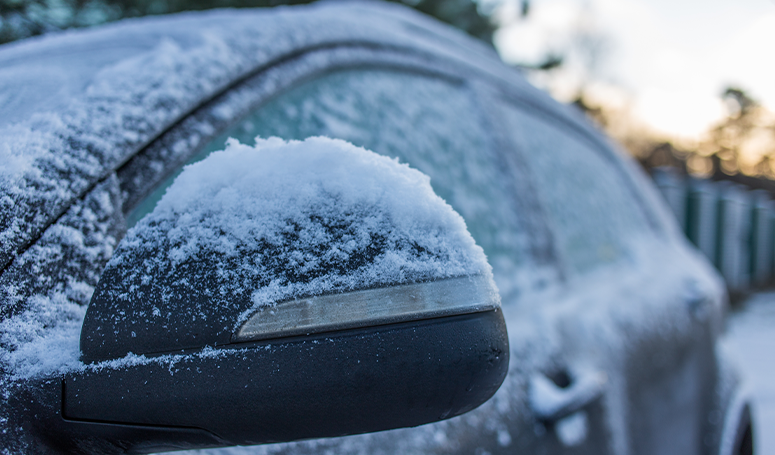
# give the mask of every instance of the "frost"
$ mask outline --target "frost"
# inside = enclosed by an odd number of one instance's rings
[[[118,206],[119,192],[116,178],[108,178],[46,231],[39,241],[24,252],[0,277],[0,316],[0,370],[14,378],[20,379],[60,373],[79,366],[79,333],[86,309],[103,268],[112,254],[120,231],[121,215],[114,210]]]
[[[588,427],[588,420],[586,412],[580,411],[558,421],[556,424],[555,430],[558,438],[565,447],[574,447],[583,443],[587,437]]]
[[[14,377],[20,378],[31,377],[61,373],[80,366],[78,336],[85,312],[85,308],[71,301],[61,294],[56,294],[51,297],[36,296],[30,304],[31,309],[17,317],[4,319],[0,324],[0,344],[4,347],[0,351],[0,363],[6,371],[14,372]]]

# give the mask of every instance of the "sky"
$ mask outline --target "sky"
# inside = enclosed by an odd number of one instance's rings
[[[512,3],[503,7],[498,15],[501,25],[495,36],[495,44],[503,59],[510,63],[535,63],[551,52],[565,54],[565,66],[550,76],[533,76],[533,82],[549,90],[560,100],[569,101],[575,97],[581,84],[591,87],[611,103],[627,104],[636,117],[659,132],[694,139],[726,114],[720,96],[726,86],[740,87],[771,110],[775,108],[775,0],[588,0],[532,0],[528,18],[519,18],[516,0],[505,0]]]

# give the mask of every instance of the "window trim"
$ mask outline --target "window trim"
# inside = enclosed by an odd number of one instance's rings
[[[640,193],[639,185],[633,180],[633,176],[627,171],[625,159],[599,141],[595,141],[590,134],[579,127],[564,128],[571,124],[561,117],[533,104],[521,102],[503,95],[501,103],[505,108],[512,108],[543,123],[548,127],[567,134],[568,138],[583,145],[587,146],[591,153],[595,153],[606,163],[610,165],[610,170],[615,172],[622,184],[627,188],[631,200],[636,204],[638,211],[647,223],[646,232],[657,236],[666,235],[663,226],[658,221],[651,208]],[[584,273],[574,272],[566,254],[561,248],[556,238],[558,234],[556,225],[548,220],[544,203],[541,198],[537,196],[537,203],[541,208],[541,212],[546,219],[547,227],[551,234],[557,260],[563,276],[566,281],[575,276],[584,276],[598,269],[598,266]],[[524,173],[525,178],[530,180],[534,187],[538,187],[529,168],[525,156],[526,152],[520,146],[515,144],[514,148],[528,171]],[[622,263],[619,261],[613,261],[614,266]]]
[[[666,231],[654,209],[643,197],[641,185],[637,183],[623,156],[614,150],[610,141],[593,127],[570,119],[568,115],[562,115],[547,108],[542,103],[538,103],[528,97],[505,90],[501,90],[501,95],[505,103],[528,114],[533,115],[551,125],[562,125],[570,136],[586,144],[606,161],[612,164],[613,169],[617,172],[627,188],[633,200],[637,202],[639,209],[648,223],[651,231],[657,234],[666,235]]]

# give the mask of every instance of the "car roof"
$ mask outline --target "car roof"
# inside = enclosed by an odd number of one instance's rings
[[[528,84],[517,71],[502,64],[492,48],[456,30],[400,5],[374,2],[327,2],[304,6],[245,10],[217,10],[126,20],[100,27],[53,34],[0,47],[0,135],[5,139],[0,149],[0,234],[0,270],[5,267],[78,199],[171,126],[203,104],[245,78],[274,63],[312,49],[346,45],[414,51],[443,57],[479,72],[527,96],[550,111],[558,111],[557,103]],[[573,114],[565,111],[560,115],[573,119]]]

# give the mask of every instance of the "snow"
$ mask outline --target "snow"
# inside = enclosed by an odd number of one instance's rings
[[[583,443],[587,436],[588,420],[586,412],[582,411],[578,411],[558,421],[555,428],[558,438],[565,447],[574,447]]]
[[[775,455],[775,434],[772,430],[775,426],[775,365],[775,301],[775,292],[769,291],[753,295],[741,305],[741,309],[731,314],[727,324],[727,332],[722,339],[724,348],[730,358],[735,359],[736,366],[740,367],[751,402],[754,422],[754,439],[755,453],[765,455]]]
[[[5,371],[11,372],[14,379],[41,376],[68,371],[82,366],[78,359],[80,354],[78,335],[80,331],[86,308],[72,302],[59,292],[49,297],[35,296],[30,303],[31,309],[16,317],[6,319],[0,323],[2,350],[0,350],[0,360]]]
[[[86,308],[104,265],[112,255],[121,231],[122,217],[116,211],[119,195],[117,180],[113,177],[99,184],[87,198],[70,208],[59,221],[48,229],[37,243],[27,250],[0,277],[0,290],[3,296],[3,319],[0,323],[0,370],[19,378],[64,371],[78,365],[78,336]]]
[[[151,214],[130,230],[108,264],[113,267],[128,265],[122,282],[135,287],[157,280],[166,273],[175,273],[174,265],[210,258],[214,252],[229,261],[230,267],[220,266],[217,296],[247,295],[249,304],[239,319],[231,319],[235,327],[257,308],[297,297],[385,285],[492,273],[482,249],[476,245],[460,216],[431,190],[429,177],[394,160],[338,140],[319,137],[300,141],[257,138],[253,147],[229,140],[226,149],[185,168]],[[73,285],[69,293],[80,292],[80,298],[68,298],[66,289],[46,296],[33,296],[27,303],[30,309],[1,322],[3,349],[0,356],[6,369],[18,379],[81,368],[79,361],[78,336],[84,314],[83,301],[90,299],[96,276],[86,282]],[[64,229],[49,230],[58,244],[84,241],[76,231]],[[110,300],[121,308],[133,308],[123,302],[128,296],[119,293]],[[157,305],[171,302],[159,302],[148,311],[154,319],[163,316]],[[133,262],[138,257],[150,258],[138,268]],[[124,319],[126,312],[117,310],[114,317]]]
[[[482,249],[475,244],[461,216],[432,191],[429,177],[394,160],[338,140],[315,136],[299,142],[257,138],[253,147],[229,139],[225,151],[215,152],[202,161],[187,166],[159,202],[154,210],[131,229],[107,266],[124,271],[120,281],[127,287],[141,289],[144,284],[175,276],[180,265],[218,257],[223,262],[217,266],[213,303],[229,301],[236,295],[249,295],[253,307],[246,309],[238,323],[257,308],[297,297],[460,276],[492,273]],[[132,308],[126,301],[135,299],[120,289],[109,300],[118,307]],[[147,258],[141,266],[136,263],[137,258]]]

